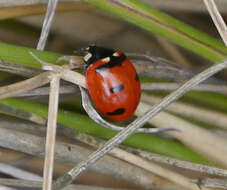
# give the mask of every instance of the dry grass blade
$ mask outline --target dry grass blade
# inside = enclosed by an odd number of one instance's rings
[[[199,164],[194,163],[177,159],[153,153],[139,149],[126,146],[123,145],[119,145],[121,149],[145,159],[151,161],[174,167],[176,167],[188,170],[202,173],[206,175],[206,174],[224,177],[227,177],[227,170],[210,166]],[[76,140],[86,143],[84,144],[89,144],[90,146],[99,147],[103,146],[105,142],[104,140],[94,137],[84,133],[77,133],[73,135],[73,138],[78,139]],[[69,137],[72,137],[71,133]],[[113,150],[117,149],[119,148],[115,148]],[[112,152],[111,150],[110,155]]]
[[[12,179],[0,178],[0,184],[3,185],[19,187],[23,187],[38,188],[42,187],[42,182],[29,180],[22,180]],[[128,189],[111,188],[99,187],[83,185],[70,185],[64,190],[73,190],[77,189],[82,190],[126,190]]]
[[[227,155],[227,149],[226,145],[227,143],[226,139],[219,137],[221,136],[215,135],[215,134],[190,123],[184,120],[171,115],[165,112],[161,112],[160,114],[156,116],[151,120],[149,122],[156,126],[164,127],[165,128],[170,127],[174,127],[179,130],[180,130],[180,132],[170,133],[172,134],[170,135],[175,137],[185,144],[186,144],[197,152],[203,155],[208,159],[220,164],[226,168],[227,168],[227,162],[225,158]],[[138,115],[142,115],[152,108],[148,105],[142,102],[141,102],[139,107],[136,112]],[[212,149],[210,148],[213,147]]]
[[[149,152],[138,149],[133,148],[129,147],[121,146],[122,149],[133,154],[135,154],[145,159],[159,163],[188,170],[205,174],[219,176],[223,177],[227,177],[227,170],[210,166],[199,164],[194,163],[186,161],[176,159],[169,157],[164,156]]]
[[[81,74],[77,72],[74,72],[66,69],[62,72],[61,77],[62,79],[72,83],[75,84],[76,84],[82,87],[87,88],[85,77]]]
[[[193,180],[194,182],[199,184],[204,187],[206,187],[210,189],[210,188],[221,189],[227,189],[227,183],[225,179],[221,179],[209,178],[203,178],[205,179]]]
[[[48,0],[34,0],[30,1],[24,0],[20,1],[10,0],[1,0],[0,5],[0,7],[9,7],[22,6],[35,5],[40,4],[44,4],[48,3]],[[82,0],[61,0],[61,2],[79,2]]]
[[[85,160],[80,163],[76,166],[70,171],[66,174],[58,179],[52,188],[56,189],[60,189],[71,183],[74,179],[90,165],[97,161],[116,146],[120,144],[122,141],[135,132],[135,130],[144,125],[147,121],[151,119],[171,103],[176,100],[182,96],[194,87],[211,76],[225,68],[227,65],[227,60],[224,61],[211,67],[200,73],[187,82],[178,89],[163,99],[159,104],[152,107],[152,109],[145,114],[140,118],[137,119],[126,127],[125,129],[120,132],[114,137],[110,140],[101,148],[100,148],[92,154]]]
[[[17,64],[7,63],[0,60],[0,70],[6,72],[15,74],[21,76],[28,77],[32,77],[41,73],[41,70],[32,68],[30,67],[21,66]]]
[[[170,186],[172,189],[181,190],[182,188],[166,180],[140,168],[141,167],[136,167],[128,163],[109,156],[105,156],[102,161],[98,162],[90,167],[90,170],[96,172],[106,175],[135,184],[143,189],[149,189],[154,187],[158,187],[160,189],[169,189]],[[10,130],[6,128],[0,128],[0,143],[2,147],[3,147],[22,152],[40,157],[44,157],[44,138],[33,135],[15,131]],[[75,164],[87,158],[92,151],[84,148],[82,146],[59,142],[56,142],[55,159],[64,163]]]
[[[16,97],[21,97],[36,96],[40,96],[49,95],[49,91],[50,91],[49,87],[43,87],[35,89],[34,89],[28,92],[27,92],[20,94],[16,95]],[[62,94],[72,94],[76,95],[78,94],[79,96],[79,90],[76,86],[66,85],[65,86],[61,86],[59,90],[59,93]]]
[[[57,120],[58,106],[59,91],[60,83],[60,74],[58,77],[57,73],[51,80],[50,85],[50,94],[49,98],[48,115],[48,119],[46,137],[45,159],[44,163],[43,178],[43,184],[42,189],[45,190],[51,190],[52,188],[52,184],[54,156],[54,152],[56,133]],[[41,34],[39,40],[37,47],[38,50],[42,50],[45,48],[47,40],[50,30],[54,17],[56,8],[58,3],[58,0],[49,0],[48,5],[43,23]]]
[[[26,92],[30,90],[46,84],[49,83],[50,79],[48,77],[50,74],[50,72],[46,72],[44,73],[43,73],[30,79],[25,80],[21,82],[15,83],[11,85],[0,87],[0,96],[1,100],[3,98],[12,97],[18,94]]]
[[[185,188],[198,190],[198,186],[196,184],[192,184],[190,178],[184,176],[176,172],[166,168],[162,167],[157,164],[153,162],[147,161],[147,160],[133,154],[125,151],[119,148],[114,148],[108,153],[120,159],[124,160],[128,162],[144,169],[151,172],[168,180],[172,182],[180,185]],[[83,140],[81,141],[87,143],[90,145],[95,147],[99,147],[103,146],[104,143],[98,142],[94,140],[91,140],[92,137],[88,138],[78,138],[80,137],[84,137],[78,135],[77,138],[79,140]]]
[[[227,27],[220,13],[219,12],[215,3],[214,0],[203,0],[209,12],[209,14],[210,14],[217,29],[222,39],[226,46],[227,46]]]
[[[164,39],[159,37],[156,37],[156,38],[158,41],[160,45],[168,54],[169,55],[174,59],[176,63],[179,63],[186,66],[190,66],[190,63],[180,52],[177,47],[172,44]]]
[[[43,190],[50,190],[52,186],[53,165],[54,159],[54,152],[56,133],[57,120],[58,104],[59,91],[60,81],[60,76],[55,75],[51,80],[50,85],[49,107],[48,114],[48,119],[46,137],[45,159],[44,165],[43,178]]]
[[[224,129],[226,129],[227,127],[227,119],[226,114],[219,112],[211,110],[206,109],[204,108],[198,107],[184,103],[178,102],[174,102],[174,103],[167,107],[166,110],[170,111],[170,112],[178,114],[201,121],[203,121],[212,125],[220,127]],[[143,93],[142,96],[142,100],[151,104],[151,105],[159,103],[161,100],[162,99],[156,96],[150,95]]]

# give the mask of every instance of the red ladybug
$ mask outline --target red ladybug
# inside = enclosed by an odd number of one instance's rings
[[[118,122],[122,122],[128,120],[133,114],[136,109],[140,99],[141,91],[140,84],[138,76],[134,67],[128,58],[120,51],[114,51],[114,50],[101,47],[93,46],[89,46],[85,51],[84,61],[87,65],[86,74],[86,80],[88,89],[92,99],[95,105],[100,112],[106,117],[110,119]]]

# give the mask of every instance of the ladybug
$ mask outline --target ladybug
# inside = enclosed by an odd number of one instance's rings
[[[138,76],[134,67],[130,61],[123,52],[96,46],[89,46],[84,52],[84,61],[87,67],[86,70],[86,81],[89,92],[92,99],[95,105],[102,115],[114,121],[123,122],[129,119],[133,114],[137,107],[140,100],[141,93],[141,89],[139,80]]]

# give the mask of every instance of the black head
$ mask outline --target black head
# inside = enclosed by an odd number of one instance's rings
[[[85,49],[84,54],[84,60],[87,65],[93,64],[92,63],[104,58],[109,57],[111,57],[113,55],[115,51],[114,50],[102,47],[94,46],[89,46],[89,47]]]

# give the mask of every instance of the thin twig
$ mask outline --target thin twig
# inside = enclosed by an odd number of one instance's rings
[[[214,23],[222,39],[226,46],[227,46],[227,27],[221,15],[218,10],[214,0],[203,0],[203,1],[207,8],[211,17],[212,17]]]
[[[42,72],[41,70],[29,67],[22,66],[18,64],[16,64],[4,62],[0,60],[0,70],[6,72],[12,73],[20,76],[28,77],[32,77],[41,73]]]
[[[201,179],[193,180],[191,181],[197,184],[201,187],[202,185],[202,187],[206,187],[210,189],[210,188],[223,189],[227,189],[227,184],[226,179],[222,179],[210,178],[203,178],[205,179]]]
[[[59,89],[60,83],[60,74],[59,76],[55,75],[51,80],[50,85],[50,91],[48,111],[48,119],[46,137],[45,159],[44,163],[43,178],[43,190],[51,190],[52,184],[53,167],[54,159],[54,151],[56,135],[57,118],[58,106]]]
[[[144,115],[140,117],[130,124],[123,130],[116,135],[116,136],[111,139],[101,148],[100,148],[92,154],[85,160],[80,163],[72,169],[66,174],[59,178],[57,180],[53,186],[54,190],[60,189],[71,183],[77,176],[81,173],[90,165],[97,161],[116,146],[123,142],[126,138],[135,132],[135,130],[142,126],[148,121],[150,120],[157,114],[171,103],[181,97],[195,86],[226,67],[227,65],[227,60],[224,61],[209,68],[197,75],[180,87],[180,88],[164,98],[158,105],[153,106],[153,108]]]
[[[45,18],[43,23],[41,35],[38,43],[37,48],[39,50],[43,50],[45,47],[46,43],[50,30],[54,17],[56,8],[58,3],[58,0],[49,0],[48,3],[47,12],[46,10]]]
[[[1,87],[0,88],[0,99],[6,98],[8,97],[12,97],[18,94],[29,91],[30,90],[46,84],[49,83],[50,80],[48,76],[49,76],[51,72],[44,72],[46,73],[42,73],[39,75],[29,79],[9,85]]]
[[[157,91],[171,91],[175,90],[180,87],[181,84],[179,83],[162,83],[158,82],[158,83],[153,82],[151,83],[143,83],[142,86],[142,90]],[[199,91],[212,92],[224,94],[227,94],[227,86],[225,85],[221,85],[205,84],[201,84],[199,85],[194,87],[192,90]]]
[[[124,150],[137,155],[145,159],[159,163],[168,165],[174,167],[182,168],[183,169],[192,171],[196,172],[200,172],[202,174],[217,175],[215,176],[227,177],[227,170],[210,166],[199,164],[194,163],[186,161],[180,160],[173,158],[160,155],[146,151],[143,150],[130,147],[128,147],[121,145],[120,147]]]
[[[20,97],[37,96],[42,96],[49,95],[50,88],[48,87],[42,87],[40,88],[34,89],[28,92],[22,93],[23,94],[18,94],[14,97]],[[64,85],[59,89],[59,93],[62,94],[71,94],[76,95],[80,93],[78,87],[74,85],[75,86],[69,85]]]

